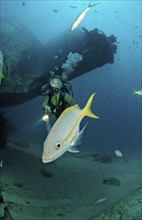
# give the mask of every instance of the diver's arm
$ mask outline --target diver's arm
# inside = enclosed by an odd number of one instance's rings
[[[71,106],[75,105],[75,101],[70,94],[66,93],[65,96],[65,101]]]
[[[42,107],[46,114],[48,114],[49,118],[51,117],[52,113],[51,109],[49,105],[49,96],[45,96],[42,103]]]
[[[45,96],[44,97],[42,103],[42,107],[45,111],[46,106],[48,106],[49,100],[49,96],[47,95]]]
[[[49,94],[49,90],[50,86],[49,83],[46,84],[41,87],[40,95],[45,96],[43,95],[48,95]]]

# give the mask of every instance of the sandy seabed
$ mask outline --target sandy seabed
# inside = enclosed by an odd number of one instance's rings
[[[9,148],[0,151],[0,160],[4,160],[3,165],[0,169],[1,183],[1,193],[5,204],[13,220],[54,220],[58,219],[69,220],[136,220],[142,220],[142,207],[141,168],[141,157],[138,155],[132,156],[125,158],[115,158],[109,163],[97,161],[90,155],[81,157],[70,154],[63,156],[54,163],[48,164],[42,164],[41,158],[36,157],[11,148]],[[104,179],[112,178],[119,180],[120,184],[104,184]],[[106,199],[102,202],[98,203],[96,202],[104,197]],[[4,219],[2,216],[2,209],[1,214],[0,219]]]

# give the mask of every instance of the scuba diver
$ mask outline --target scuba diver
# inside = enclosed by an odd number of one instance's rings
[[[51,127],[50,120],[49,120],[53,113],[57,119],[60,115],[67,107],[75,105],[75,102],[73,98],[73,94],[71,84],[64,81],[63,81],[61,77],[57,75],[55,75],[49,79],[49,83],[48,83],[41,87],[41,95],[45,96],[44,97],[42,104],[42,107],[45,113],[44,117],[43,115],[43,120],[46,121],[47,129],[48,133],[50,131]]]

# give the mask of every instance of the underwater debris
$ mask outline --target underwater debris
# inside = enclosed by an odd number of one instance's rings
[[[62,213],[58,213],[57,216],[64,217],[62,216],[66,216]]]
[[[103,163],[112,163],[112,159],[113,160],[111,156],[107,155],[96,154],[92,154],[94,155],[90,155],[94,158],[94,161],[97,161]]]
[[[0,189],[0,219],[4,219],[3,216],[4,218],[4,213],[5,205],[1,191]]]
[[[0,52],[0,86],[2,81],[4,78],[5,78],[3,74],[3,54],[1,50]]]
[[[2,190],[2,185],[0,185],[0,219],[3,220],[14,220],[11,215],[9,211],[9,208],[5,202],[3,197]]]
[[[50,178],[54,176],[54,174],[50,171],[44,168],[42,168],[41,167],[40,172],[44,177],[46,177]]]
[[[14,182],[13,186],[20,188],[23,188],[23,183],[19,182]]]
[[[5,148],[7,145],[7,122],[5,117],[4,116],[3,112],[0,112],[0,149]]]
[[[103,184],[112,186],[112,185],[116,186],[120,186],[121,184],[121,183],[117,178],[109,177],[103,180]]]
[[[79,64],[69,76],[69,80],[73,79],[102,66],[108,63],[114,63],[114,53],[116,53],[117,46],[116,43],[116,37],[112,36],[108,37],[104,34],[99,34],[96,28],[90,31],[83,31],[79,29],[72,33],[71,35],[65,34],[58,35],[55,39],[43,46],[39,40],[23,25],[18,21],[15,22],[11,21],[6,21],[5,19],[1,19],[1,25],[0,34],[3,41],[1,50],[2,49],[4,56],[4,74],[5,78],[0,86],[0,103],[1,107],[8,107],[23,103],[28,101],[38,96],[42,85],[48,82],[50,75],[50,70],[54,70],[55,65],[59,67],[56,74],[61,75],[62,71],[61,66],[66,60],[67,55],[72,51],[73,52],[82,54],[83,58],[83,62],[80,62]],[[57,55],[59,59],[56,59],[52,56]],[[86,51],[84,55],[82,51]],[[68,32],[69,29],[65,30]]]

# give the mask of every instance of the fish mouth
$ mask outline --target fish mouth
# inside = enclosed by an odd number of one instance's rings
[[[43,164],[44,163],[49,163],[53,161],[51,159],[43,158],[42,159]]]
[[[48,163],[49,162],[47,158],[42,158],[42,162],[44,163]]]

